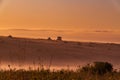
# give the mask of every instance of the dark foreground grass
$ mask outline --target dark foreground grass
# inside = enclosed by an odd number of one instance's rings
[[[23,70],[10,70],[8,71],[0,71],[0,80],[120,80],[120,72],[111,72],[110,74],[110,72],[103,75],[96,74],[86,73],[87,72],[74,71],[62,70],[58,71],[42,70],[31,70],[27,71]]]
[[[44,68],[40,69],[39,68],[36,70],[28,69],[30,70],[22,70],[24,69],[18,70],[13,69],[7,70],[0,70],[0,80],[120,80],[120,71],[116,71],[112,69],[112,67],[110,68],[108,65],[112,66],[111,65],[112,64],[100,62],[99,63],[95,63],[94,67],[93,65],[91,66],[92,65],[87,65],[81,68],[79,68],[73,71],[68,69],[69,70],[62,70],[64,69],[60,70],[45,70]],[[107,68],[106,66],[107,64]]]

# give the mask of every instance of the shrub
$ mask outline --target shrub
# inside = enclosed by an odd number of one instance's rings
[[[94,62],[94,66],[93,67],[96,73],[97,72],[99,74],[104,74],[108,72],[112,72],[113,71],[113,67],[112,64],[111,64],[107,62]]]
[[[48,40],[52,40],[51,37],[48,37]]]
[[[81,71],[84,72],[88,72],[86,73],[90,72],[89,73],[102,75],[106,74],[108,72],[112,72],[113,71],[113,67],[112,64],[111,64],[107,62],[94,62],[94,64],[93,65],[89,65],[89,64],[83,67],[82,67]]]
[[[13,38],[13,36],[11,35],[9,35],[8,38]]]

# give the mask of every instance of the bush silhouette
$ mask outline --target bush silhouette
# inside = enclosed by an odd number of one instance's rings
[[[48,40],[52,40],[51,37],[48,37]]]
[[[94,74],[98,74],[103,75],[108,72],[112,72],[113,71],[113,67],[112,64],[111,64],[107,62],[93,62],[95,63],[91,65],[89,64],[85,66],[80,70],[83,72],[88,72]]]
[[[108,72],[112,72],[113,71],[113,67],[112,64],[111,64],[107,62],[94,62],[94,68],[95,72],[97,72],[99,74],[104,74]]]
[[[58,36],[57,39],[58,41],[62,41],[62,37]]]
[[[11,35],[9,35],[8,38],[13,38],[13,36]]]

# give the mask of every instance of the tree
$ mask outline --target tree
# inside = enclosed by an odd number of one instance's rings
[[[52,40],[51,37],[48,37],[48,40]]]
[[[12,35],[9,35],[8,38],[13,38]]]
[[[57,39],[58,41],[62,41],[62,37],[58,36]]]

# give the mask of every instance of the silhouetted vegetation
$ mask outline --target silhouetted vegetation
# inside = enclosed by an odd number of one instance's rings
[[[0,80],[120,80],[120,72],[114,71],[112,65],[110,63],[104,62],[95,62],[95,63],[91,65],[87,65],[74,71],[72,70],[62,70],[64,69],[60,70],[46,70],[43,68],[39,69],[39,68],[36,70],[28,69],[30,70],[22,70],[24,69],[19,70],[11,69],[6,71],[2,70],[0,72]]]
[[[9,35],[8,38],[13,38],[13,36],[11,35]]]
[[[89,64],[83,67],[81,68],[83,69],[79,69],[83,72],[88,72],[92,74],[96,74],[103,75],[109,72],[110,74],[113,70],[113,68],[112,64],[111,64],[107,62],[94,62],[93,65],[91,65]]]
[[[58,36],[57,39],[58,41],[62,41],[62,37]]]
[[[52,40],[51,37],[48,37],[48,40]]]

